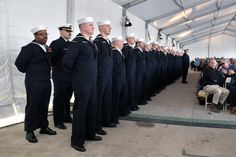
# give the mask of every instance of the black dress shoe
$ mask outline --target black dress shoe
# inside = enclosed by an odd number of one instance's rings
[[[189,82],[187,81],[182,81],[182,84],[187,84]]]
[[[102,139],[102,137],[100,136],[95,136],[93,137],[89,137],[85,138],[85,140],[90,141],[101,141]]]
[[[114,123],[116,124],[120,124],[119,120],[118,120]]]
[[[133,108],[131,108],[131,111],[137,111],[139,109]]]
[[[137,106],[135,106],[131,108],[131,111],[135,111],[139,110],[139,107]]]
[[[66,119],[62,122],[68,123],[72,123],[72,119]]]
[[[63,124],[58,124],[60,125],[56,125],[55,127],[61,129],[67,129],[67,127]]]
[[[143,100],[139,102],[138,101],[138,105],[146,105],[147,103],[147,102]]]
[[[105,130],[101,129],[97,131],[96,130],[96,134],[101,135],[106,135],[107,133]]]
[[[26,139],[30,142],[33,143],[37,143],[38,141],[33,131],[27,131],[26,135]]]
[[[71,147],[78,151],[83,152],[87,151],[86,150],[84,146],[82,145],[83,146],[78,146],[71,144]]]
[[[149,95],[152,97],[156,96],[156,94],[152,93],[154,94]]]
[[[57,134],[56,131],[53,130],[48,127],[44,128],[41,128],[39,133],[42,134],[52,135],[56,135]]]
[[[105,126],[105,127],[109,127],[112,128],[117,127],[116,123],[112,122],[111,123]]]

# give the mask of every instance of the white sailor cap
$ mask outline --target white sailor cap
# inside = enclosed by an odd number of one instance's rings
[[[153,42],[153,44],[159,45],[160,44],[156,41],[157,42]]]
[[[123,40],[122,36],[117,36],[112,38],[112,42],[119,40]]]
[[[130,38],[131,37],[135,38],[135,37],[134,33],[130,33],[132,34],[128,34],[126,37],[126,38]]]
[[[111,21],[109,20],[102,20],[104,21],[100,21],[96,24],[98,24],[98,26],[103,25],[111,25]]]
[[[59,30],[63,30],[72,32],[72,25],[70,24],[65,24],[58,27]]]
[[[144,39],[143,38],[139,38],[135,41],[140,42],[144,42]]]
[[[32,29],[31,30],[32,33],[34,34],[39,31],[43,30],[47,30],[47,27],[42,25],[38,25],[40,26],[37,26]]]
[[[148,45],[151,44],[152,42],[153,41],[148,41],[144,43]]]
[[[78,25],[80,25],[86,23],[92,22],[93,24],[94,21],[92,17],[85,17],[83,18],[82,18],[78,20],[77,21]]]

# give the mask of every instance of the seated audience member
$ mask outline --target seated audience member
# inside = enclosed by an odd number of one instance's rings
[[[229,88],[230,93],[228,99],[228,103],[229,103],[231,107],[231,111],[230,112],[231,114],[235,114],[236,112],[236,76],[235,71],[231,70],[228,71],[228,76],[232,77],[231,78],[231,81],[230,82],[227,86],[228,90]]]
[[[193,65],[194,63],[194,71],[196,71],[200,65],[201,63],[200,59],[199,58],[195,58]]]
[[[229,67],[230,70],[232,70],[236,71],[236,60],[234,59],[230,61],[231,63],[231,65]]]
[[[205,67],[204,61],[205,63],[205,58],[201,58],[203,59],[200,59],[200,64],[197,69],[198,71],[202,71]]]
[[[228,77],[229,64],[226,62],[225,62],[220,65],[222,66],[218,66],[218,69],[219,73],[217,74],[221,75],[219,77],[219,85],[222,86],[224,85],[226,77]]]
[[[218,62],[218,70],[219,68],[219,67],[223,66],[225,64],[226,60],[224,58],[220,58]]]
[[[229,61],[231,66],[233,64],[234,60],[234,58],[230,58]]]
[[[211,107],[210,108],[211,111],[214,112],[219,112],[219,108],[225,101],[229,94],[229,90],[220,86],[220,80],[222,75],[219,75],[219,71],[215,68],[217,68],[217,63],[215,59],[213,58],[211,58],[208,63],[208,67],[203,71],[203,90],[209,94],[213,94],[213,98]]]

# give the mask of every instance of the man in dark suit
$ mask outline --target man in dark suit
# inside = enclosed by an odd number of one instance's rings
[[[66,129],[66,127],[63,122],[72,122],[72,119],[70,115],[70,100],[73,92],[71,83],[70,78],[70,73],[64,71],[63,65],[62,64],[62,60],[70,43],[69,39],[71,38],[72,26],[73,25],[67,24],[59,27],[60,37],[59,39],[52,41],[50,47],[52,51],[51,56],[51,60],[53,68],[52,73],[52,77],[54,85],[54,89],[53,110],[53,118],[55,127],[59,128],[60,129]]]
[[[25,83],[27,99],[27,102],[25,110],[25,124],[26,138],[29,142],[33,143],[37,143],[38,141],[34,133],[36,129],[40,128],[40,134],[56,135],[56,132],[52,130],[48,127],[49,123],[47,119],[48,113],[48,106],[50,98],[51,91],[50,72],[50,62],[48,58],[48,53],[50,53],[50,50],[46,44],[47,40],[47,28],[44,26],[37,26],[30,31],[34,34],[35,39],[30,43],[22,48],[20,53],[17,57],[15,63],[16,66],[20,72],[26,73],[25,78]]]
[[[75,100],[73,109],[72,132],[71,141],[71,145],[75,150],[83,152],[86,151],[84,144],[85,140],[99,141],[103,139],[99,136],[96,136],[96,122],[97,100],[97,49],[94,43],[90,39],[94,31],[94,23],[92,17],[87,17],[81,19],[77,21],[79,26],[80,32],[73,40],[70,45],[63,59],[64,70],[71,72],[72,87],[74,92]]]
[[[188,70],[190,62],[189,55],[186,53],[188,53],[188,49],[187,49],[185,50],[184,51],[184,55],[183,53],[182,62],[183,66],[182,69],[183,67],[182,71],[183,69],[182,74],[182,82],[183,84],[187,84],[188,82],[186,80],[188,72]]]
[[[103,130],[102,127],[115,127],[116,125],[115,123],[111,123],[111,117],[112,97],[112,67],[113,63],[112,52],[112,48],[111,43],[108,38],[111,32],[111,22],[108,20],[104,20],[106,21],[102,21],[98,22],[98,27],[100,34],[98,35],[94,41],[98,49],[98,62],[97,66],[98,70],[97,93],[97,129],[96,127],[97,131],[96,133],[100,135],[106,135],[106,131]]]

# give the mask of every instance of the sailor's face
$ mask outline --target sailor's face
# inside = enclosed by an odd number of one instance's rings
[[[89,35],[93,35],[94,33],[94,23],[90,22],[86,23],[85,23],[81,25],[82,27],[81,28]]]
[[[35,36],[36,43],[37,41],[38,43],[43,45],[46,44],[48,38],[48,34],[46,30],[42,30],[37,32],[36,32],[34,36]]]

